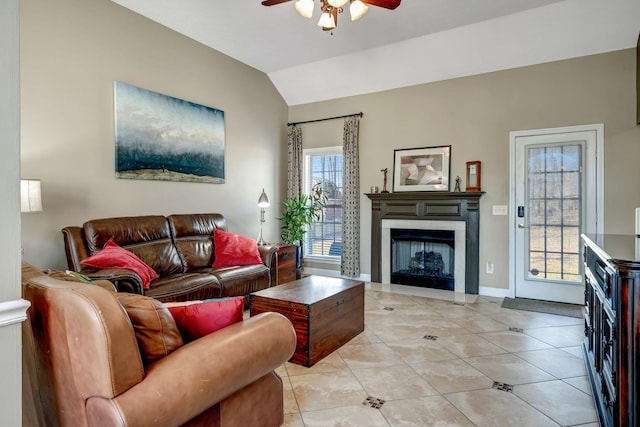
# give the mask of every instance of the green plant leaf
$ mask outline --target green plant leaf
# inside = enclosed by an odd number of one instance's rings
[[[311,194],[301,194],[300,196],[287,199],[283,202],[284,209],[281,217],[277,218],[282,222],[281,231],[281,238],[284,243],[300,245],[307,230],[307,226],[320,219],[322,214],[322,210],[326,205],[327,200],[320,184],[316,184],[312,189]]]

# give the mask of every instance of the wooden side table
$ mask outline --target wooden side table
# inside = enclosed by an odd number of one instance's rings
[[[275,280],[276,284],[278,285],[296,280],[296,256],[297,246],[295,245],[281,244],[277,243],[272,245],[277,247],[277,276]]]

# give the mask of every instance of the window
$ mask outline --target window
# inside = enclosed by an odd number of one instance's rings
[[[343,161],[342,146],[303,150],[304,162],[304,192],[308,194],[316,183],[321,183],[327,202],[320,219],[312,224],[305,236],[304,247],[304,258],[322,257],[324,259],[339,259],[342,251],[342,205],[343,183]]]

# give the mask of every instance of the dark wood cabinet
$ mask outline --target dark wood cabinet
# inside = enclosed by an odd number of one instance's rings
[[[640,421],[640,414],[637,414],[637,405],[640,364],[640,240],[637,236],[584,234],[582,237],[584,244],[585,282],[585,337],[583,349],[596,409],[602,426],[636,426]]]

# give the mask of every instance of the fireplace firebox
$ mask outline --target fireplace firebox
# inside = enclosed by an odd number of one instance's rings
[[[390,250],[391,258],[391,269],[390,274],[392,283],[414,286],[450,290],[454,290],[455,254],[455,231],[447,230],[395,229],[390,229],[391,246]]]

